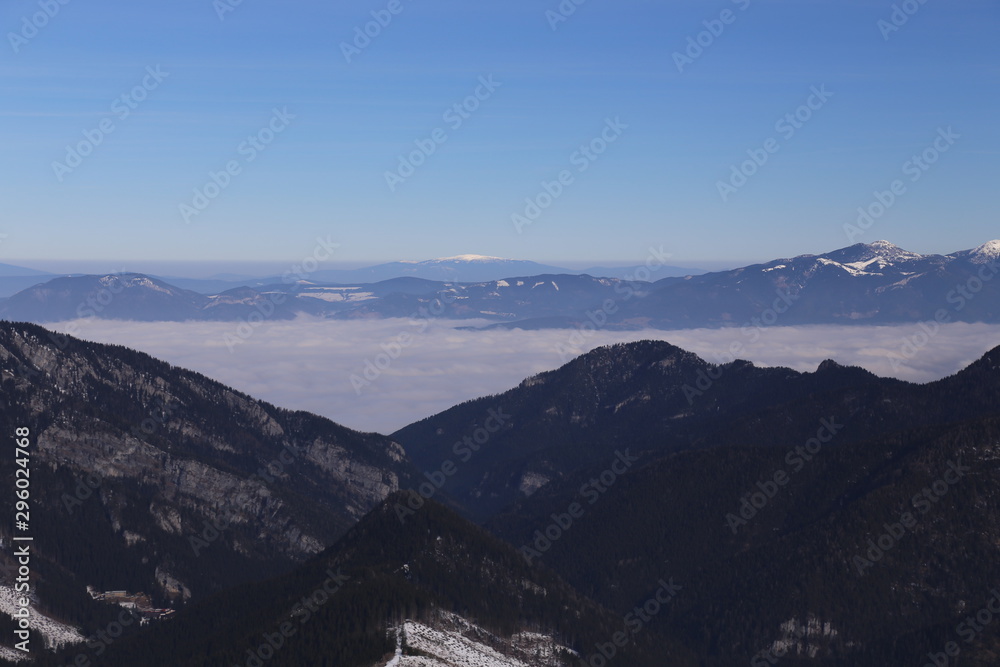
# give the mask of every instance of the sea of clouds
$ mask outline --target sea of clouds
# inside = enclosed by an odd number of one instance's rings
[[[735,329],[644,330],[635,332],[558,330],[463,330],[483,322],[435,320],[416,322],[406,319],[343,321],[301,317],[292,321],[264,321],[246,338],[238,337],[234,323],[198,322],[127,322],[90,319],[49,326],[88,340],[125,345],[177,365],[197,371],[251,395],[283,407],[311,411],[358,430],[388,433],[466,400],[505,391],[534,374],[559,367],[573,356],[603,345],[647,339],[665,340],[715,363],[733,359],[730,349],[739,349],[739,357],[764,366],[785,366],[801,371],[811,371],[828,358],[882,375],[917,382],[932,381],[956,372],[1000,344],[1000,325],[952,323],[933,330],[917,324],[872,327],[844,326],[771,327],[746,331]]]

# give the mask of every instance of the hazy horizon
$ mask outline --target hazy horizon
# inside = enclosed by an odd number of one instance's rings
[[[85,273],[99,274],[121,272],[146,273],[169,277],[194,278],[211,278],[219,275],[234,274],[261,277],[269,275],[280,275],[299,260],[276,261],[186,260],[81,260],[32,260],[16,261],[10,260],[3,263],[30,269],[50,272],[54,274]],[[567,261],[512,258],[507,259],[532,261],[542,265],[553,266],[573,270],[580,270],[593,267],[624,268],[642,264],[642,258],[631,260],[585,260]],[[396,259],[342,262],[334,260],[320,263],[318,270],[350,270],[402,261],[415,262],[438,259],[429,257],[422,260]],[[739,263],[715,260],[670,263],[674,266],[681,266],[695,270],[724,270],[769,260],[760,259]]]
[[[262,277],[282,274],[299,260],[144,260],[97,260],[41,259],[10,260],[0,257],[0,262],[29,269],[49,272],[53,274],[86,273],[100,274],[120,272],[152,274],[167,277],[203,279],[235,274],[250,277]],[[773,256],[739,260],[704,259],[696,260],[673,258],[668,260],[669,265],[707,272],[722,271],[788,258]],[[511,260],[526,261],[573,270],[581,270],[594,267],[619,268],[641,265],[645,258],[627,259],[558,260],[517,257],[503,257]],[[418,262],[451,257],[443,255],[418,259],[406,258],[343,261],[335,258],[318,263],[318,270],[351,270],[398,262]],[[977,247],[980,243],[968,248],[922,251],[903,246],[907,250],[923,254],[947,255],[952,253]],[[816,249],[801,253],[817,255],[836,250],[847,246],[838,246],[834,248]],[[983,244],[994,239],[983,239]]]

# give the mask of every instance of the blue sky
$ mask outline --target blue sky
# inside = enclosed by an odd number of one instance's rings
[[[952,252],[998,237],[995,194],[1000,127],[997,123],[1000,9],[994,1],[911,0],[905,23],[888,33],[894,2],[873,0],[699,1],[585,0],[565,21],[553,22],[559,1],[366,0],[346,3],[245,0],[219,17],[220,0],[184,0],[152,5],[94,0],[8,0],[0,10],[0,197],[0,261],[29,264],[36,260],[294,260],[311,254],[319,236],[339,242],[338,262],[427,258],[472,253],[567,263],[594,260],[643,261],[649,246],[664,247],[679,265],[711,260],[739,262],[830,250],[850,244],[844,228],[898,179],[906,189],[855,241],[887,239],[917,252]],[[723,201],[718,184],[770,139],[777,151]],[[562,173],[570,175],[558,196],[519,232],[512,218]],[[775,124],[810,100],[812,87],[831,92],[790,135]],[[386,177],[421,142],[435,146],[413,173],[390,187]],[[346,59],[342,48],[373,20],[372,11],[392,19]],[[938,159],[915,179],[903,164],[927,149]],[[679,71],[674,53],[700,36],[706,46]],[[447,111],[477,92],[481,95],[460,125]],[[235,164],[226,186],[214,193],[209,172],[221,172]],[[605,151],[591,160],[578,152],[582,145],[608,140]],[[244,143],[252,134],[266,140],[272,128],[282,128],[260,151]],[[82,144],[87,155],[71,168],[66,149]],[[197,213],[196,188],[217,194]],[[933,143],[947,127],[960,136],[949,143]],[[26,28],[47,2],[51,15]]]

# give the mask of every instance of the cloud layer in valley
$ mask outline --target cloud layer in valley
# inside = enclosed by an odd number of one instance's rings
[[[294,321],[261,322],[248,338],[232,343],[237,328],[232,322],[149,323],[85,320],[51,326],[89,340],[125,345],[206,375],[275,405],[318,413],[354,429],[387,433],[465,400],[504,391],[539,372],[556,368],[575,355],[602,345],[646,339],[666,340],[715,363],[732,360],[731,348],[758,365],[789,367],[810,372],[825,359],[861,366],[879,374],[922,383],[952,374],[1000,343],[1000,325],[954,323],[928,334],[919,324],[875,327],[847,326],[775,327],[743,332],[739,329],[653,330],[630,332],[560,330],[527,331],[470,331],[456,328],[479,323],[443,321],[415,322],[405,319],[342,321],[301,318]]]

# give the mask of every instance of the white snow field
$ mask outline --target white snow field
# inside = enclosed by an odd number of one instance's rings
[[[441,613],[445,624],[461,628],[461,631],[436,629],[421,623],[406,621],[401,628],[396,628],[397,648],[394,657],[383,667],[559,667],[562,663],[557,657],[560,649],[569,650],[557,645],[553,638],[547,635],[525,632],[516,634],[509,640],[503,640],[456,615]],[[503,653],[466,635],[491,639],[491,643],[508,647],[510,651],[531,659],[530,663]],[[404,649],[413,649],[426,655],[420,656],[403,655]]]
[[[40,645],[47,649],[60,648],[66,645],[83,642],[86,638],[75,628],[58,622],[40,614],[32,605],[32,613],[30,623],[30,627],[32,631],[30,648],[33,653],[38,652]],[[9,586],[0,585],[0,612],[13,618],[14,613],[21,607],[16,602],[22,595]],[[0,657],[10,659],[5,651],[0,651]],[[24,653],[17,651],[12,651],[20,657],[24,657]]]

